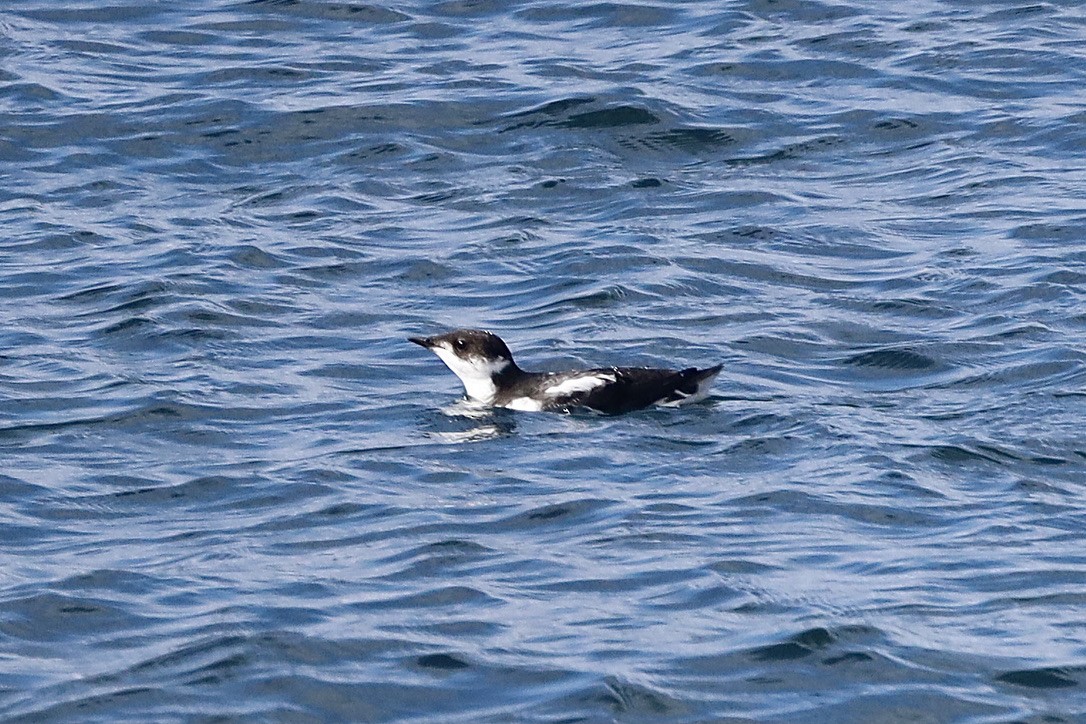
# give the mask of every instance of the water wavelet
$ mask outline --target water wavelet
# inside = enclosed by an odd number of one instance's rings
[[[958,722],[1083,718],[1082,412],[1084,399],[1082,198],[1081,11],[1074,3],[1004,3],[975,12],[841,0],[741,0],[735,3],[556,3],[459,0],[391,6],[365,0],[274,0],[63,7],[50,0],[25,0],[1,16],[5,238],[0,241],[0,506],[3,514],[0,718],[17,721],[155,720],[470,721],[867,721],[938,716]],[[565,370],[617,360],[658,367],[676,360],[724,362],[715,392],[699,406],[610,417],[593,414],[535,415],[451,408],[459,383],[412,352],[403,329],[498,327],[525,356]]]

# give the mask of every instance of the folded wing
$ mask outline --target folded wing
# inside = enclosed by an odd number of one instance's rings
[[[547,389],[544,393],[553,398],[556,406],[585,406],[607,414],[620,414],[652,405],[677,405],[702,399],[707,393],[709,385],[722,368],[718,366],[706,369],[688,368],[680,371],[648,368],[616,368],[589,370],[575,377],[565,379]]]

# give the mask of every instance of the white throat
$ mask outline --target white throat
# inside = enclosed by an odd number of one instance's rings
[[[484,404],[492,404],[497,394],[497,388],[492,378],[508,367],[511,361],[503,359],[494,360],[477,357],[462,358],[455,354],[447,343],[443,343],[430,349],[456,374],[463,384],[468,397],[474,401]]]

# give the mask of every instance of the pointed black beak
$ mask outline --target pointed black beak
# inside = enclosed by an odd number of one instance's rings
[[[411,342],[428,349],[432,347],[433,345],[431,338],[415,337],[410,337],[406,339]]]

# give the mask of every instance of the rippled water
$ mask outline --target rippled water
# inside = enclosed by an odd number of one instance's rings
[[[11,721],[461,721],[1076,722],[1086,720],[1086,17],[1078,0],[952,3],[789,0],[650,4],[459,1],[392,5],[296,0],[133,2],[27,0],[0,10],[0,303],[0,715]],[[476,418],[457,413],[458,381],[405,335],[481,325],[502,333],[528,369],[614,364],[726,365],[713,398],[696,407],[615,417],[500,412]]]

